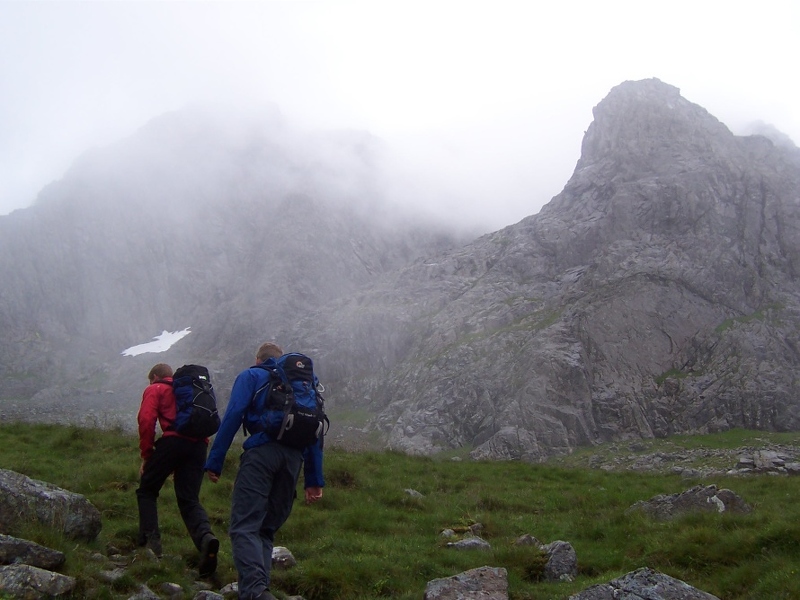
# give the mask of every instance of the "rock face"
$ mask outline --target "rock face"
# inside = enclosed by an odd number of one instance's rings
[[[705,110],[683,98],[678,89],[656,80],[621,83],[595,109],[574,174],[562,192],[538,213],[462,248],[417,263],[328,311],[337,317],[315,346],[325,348],[341,340],[338,356],[364,368],[339,390],[341,397],[362,398],[379,413],[372,425],[386,435],[392,448],[420,454],[468,445],[474,458],[538,460],[597,442],[727,430],[734,427],[771,430],[796,430],[800,425],[800,396],[797,381],[800,241],[800,150],[776,146],[764,137],[738,138]],[[369,330],[369,345],[348,345],[348,332]]]
[[[13,532],[21,522],[29,521],[41,523],[64,533],[67,537],[89,541],[95,540],[102,527],[100,513],[84,496],[62,489],[48,483],[32,479],[12,471],[0,469],[0,532],[5,533]]]
[[[153,355],[121,359],[119,351],[165,329],[192,327],[192,333],[157,361],[208,364],[223,402],[235,374],[250,363],[254,348],[267,337],[312,355],[328,390],[329,407],[370,414],[365,434],[380,433],[391,448],[422,454],[469,446],[474,458],[538,461],[594,443],[726,430],[735,427],[780,431],[800,429],[799,331],[800,325],[800,150],[761,136],[737,137],[704,109],[683,98],[677,88],[653,79],[617,85],[595,108],[574,173],[563,190],[537,214],[461,246],[435,228],[418,228],[401,219],[368,220],[363,216],[387,208],[376,199],[376,146],[365,135],[302,141],[275,120],[234,142],[186,117],[159,120],[140,134],[135,145],[83,160],[65,180],[44,191],[36,207],[0,219],[0,345],[5,396],[25,411],[67,406],[80,415],[110,407],[132,420]],[[167,232],[149,216],[173,215],[182,225]],[[339,156],[335,166],[322,157]]]

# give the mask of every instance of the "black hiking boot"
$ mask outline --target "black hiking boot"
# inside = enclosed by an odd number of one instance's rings
[[[215,573],[217,566],[217,556],[219,548],[219,540],[212,534],[208,533],[202,539],[200,553],[200,559],[198,567],[200,577],[208,577]]]
[[[147,540],[145,546],[154,554],[156,558],[162,558],[162,546],[161,542],[160,535],[156,533],[157,534],[151,534],[147,536]]]

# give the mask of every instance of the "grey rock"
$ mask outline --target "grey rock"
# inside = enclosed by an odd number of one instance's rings
[[[170,598],[183,598],[183,588],[179,584],[168,582],[162,582],[158,588],[160,592]]]
[[[648,568],[643,568],[629,573],[606,584],[600,584],[592,586],[581,592],[570,596],[568,600],[720,600],[718,597],[697,589],[682,581]]]
[[[531,546],[542,547],[543,545],[537,538],[529,534],[524,534],[517,538],[514,543],[515,545],[526,546]]]
[[[674,473],[686,478],[708,478],[720,475],[753,476],[768,474],[791,475],[797,474],[797,465],[800,465],[800,448],[787,445],[765,444],[763,448],[744,447],[732,449],[723,449],[699,448],[677,452],[660,452],[623,456],[617,453],[615,446],[611,445],[606,449],[591,453],[581,462],[585,467],[612,471],[641,470],[662,473]],[[757,470],[755,465],[758,453],[768,453],[777,457],[775,462],[763,460]],[[562,458],[555,458],[552,462],[559,463]],[[662,442],[650,442],[657,445]],[[711,464],[722,465],[716,467]],[[728,464],[732,467],[723,466]]]
[[[508,600],[508,582],[506,569],[486,566],[473,569],[448,578],[436,579],[428,582],[424,595],[424,600]]]
[[[545,566],[544,573],[544,578],[549,581],[572,581],[577,575],[578,569],[577,555],[572,545],[568,542],[558,540],[542,546],[542,549],[548,554],[548,560]]]
[[[274,546],[272,553],[272,566],[278,569],[289,569],[297,565],[297,562],[295,558],[288,548],[281,546]]]
[[[63,532],[67,537],[89,541],[94,540],[100,532],[102,525],[99,511],[83,496],[42,481],[35,480],[15,472],[0,468],[0,532],[9,533],[14,531],[21,522],[38,522]]]
[[[0,564],[21,563],[47,570],[57,570],[65,563],[65,555],[61,552],[40,545],[30,541],[0,534]]]
[[[657,496],[649,500],[635,503],[629,510],[640,510],[657,519],[664,520],[669,520],[683,514],[694,512],[727,512],[739,514],[746,514],[752,511],[751,507],[740,497],[729,489],[719,489],[714,485],[707,486],[696,486],[681,493]]]
[[[208,590],[204,590],[199,592],[193,596],[193,600],[224,600],[224,595]]]
[[[788,475],[794,475],[792,476],[800,475],[800,462],[792,462],[790,463],[786,463],[785,468]]]
[[[196,593],[203,591],[212,591],[212,586],[209,582],[196,580],[192,582],[191,590]]]
[[[113,568],[115,569],[99,571],[98,575],[98,579],[106,583],[111,584],[118,580],[124,576],[126,572],[124,568]]]
[[[472,536],[455,542],[451,542],[447,543],[447,547],[459,550],[491,550],[491,545],[485,540],[476,536]]]
[[[76,586],[75,578],[63,575],[28,565],[20,564],[13,564],[5,566],[0,566],[0,592],[15,598],[22,598],[26,600],[36,600],[69,594]]]
[[[137,592],[129,597],[128,600],[160,600],[159,595],[154,592],[146,585],[140,585],[140,586]]]

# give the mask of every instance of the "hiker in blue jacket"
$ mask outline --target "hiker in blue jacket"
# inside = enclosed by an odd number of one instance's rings
[[[321,438],[311,445],[299,450],[278,442],[267,432],[258,430],[260,415],[256,414],[254,396],[269,382],[270,372],[258,366],[281,357],[283,353],[280,347],[270,341],[261,345],[256,354],[256,365],[243,371],[237,376],[218,432],[209,453],[205,468],[209,479],[215,483],[220,479],[226,453],[241,425],[252,433],[245,441],[233,489],[229,533],[232,546],[233,558],[238,574],[238,593],[241,600],[270,600],[275,598],[269,591],[274,535],[290,515],[301,465],[304,469],[306,503],[315,503],[323,496],[322,451]]]

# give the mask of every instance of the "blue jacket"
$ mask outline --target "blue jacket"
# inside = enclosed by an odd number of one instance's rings
[[[241,372],[235,380],[227,407],[209,453],[204,469],[219,475],[222,471],[225,457],[236,434],[249,415],[248,415],[255,392],[268,383],[269,374],[267,370],[255,366]],[[323,455],[319,440],[317,443],[303,450],[304,468],[304,487],[324,487],[324,480],[322,471]],[[258,432],[246,438],[242,446],[245,450],[274,441],[266,432]]]

